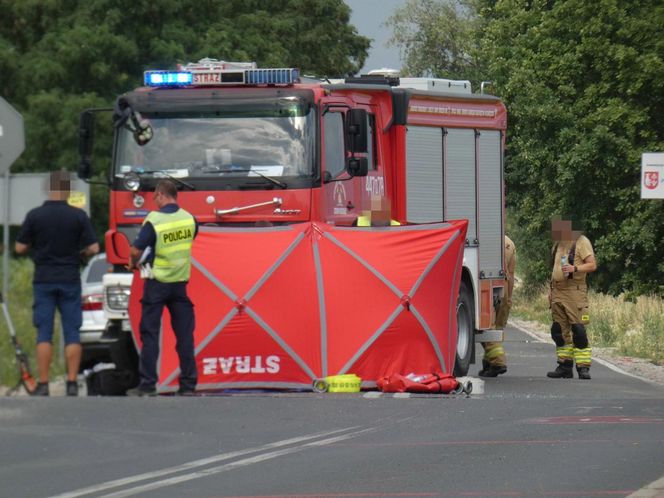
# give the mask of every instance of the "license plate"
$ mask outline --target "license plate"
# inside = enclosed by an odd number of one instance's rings
[[[131,332],[131,328],[130,321],[128,320],[122,320],[122,322],[121,327],[123,332]]]

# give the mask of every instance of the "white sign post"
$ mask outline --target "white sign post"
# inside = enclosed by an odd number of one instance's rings
[[[641,199],[664,199],[664,153],[642,153],[641,183]]]

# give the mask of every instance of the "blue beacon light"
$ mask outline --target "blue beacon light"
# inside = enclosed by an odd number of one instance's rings
[[[146,71],[144,75],[144,83],[146,86],[157,87],[187,86],[192,84],[193,76],[191,72],[175,71]]]

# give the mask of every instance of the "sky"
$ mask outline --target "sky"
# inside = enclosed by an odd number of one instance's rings
[[[343,0],[352,9],[350,22],[357,28],[359,34],[372,39],[372,45],[369,50],[369,54],[361,73],[365,73],[373,69],[386,68],[401,69],[401,61],[398,47],[386,47],[386,43],[392,36],[391,28],[382,25],[392,14],[396,8],[404,6],[407,0]]]

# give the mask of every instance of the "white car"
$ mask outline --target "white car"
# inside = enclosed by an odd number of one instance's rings
[[[105,328],[107,320],[103,308],[103,275],[107,273],[112,266],[107,262],[105,253],[100,253],[91,258],[81,274],[82,298],[82,311],[83,319],[80,331],[80,337],[82,345],[93,343],[98,343]]]

